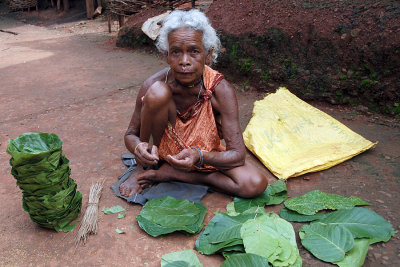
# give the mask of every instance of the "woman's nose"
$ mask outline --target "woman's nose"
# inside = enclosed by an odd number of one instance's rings
[[[180,65],[184,66],[188,66],[192,65],[190,63],[189,56],[185,53],[183,53],[181,57],[180,64]]]

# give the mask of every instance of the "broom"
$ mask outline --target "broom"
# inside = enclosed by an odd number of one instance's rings
[[[81,224],[78,232],[76,242],[76,247],[81,240],[85,245],[89,235],[97,233],[98,225],[98,205],[102,190],[104,182],[104,180],[96,183],[91,186],[89,196],[89,201]]]

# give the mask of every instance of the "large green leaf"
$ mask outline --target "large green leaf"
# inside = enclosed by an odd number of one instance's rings
[[[180,200],[170,197],[163,197],[165,198],[156,199],[148,201],[144,206],[140,214],[141,216],[158,224],[162,226],[181,225],[189,225],[195,223],[200,212],[199,208],[195,208],[195,205],[187,200]]]
[[[313,221],[324,218],[326,215],[325,213],[319,212],[313,215],[304,215],[288,209],[284,206],[282,206],[282,208],[280,212],[280,216],[285,219],[289,221],[296,222],[308,222]]]
[[[255,198],[249,199],[242,198],[236,197],[234,199],[234,207],[236,212],[241,213],[253,207],[264,207],[269,198],[264,192],[263,194]]]
[[[219,214],[220,220],[216,220],[213,226],[210,231],[209,238],[208,237],[209,242],[214,244],[222,242],[241,238],[240,231],[242,224],[246,221],[255,217],[255,214],[241,214],[237,216],[230,216],[226,214],[223,213]]]
[[[164,267],[191,267],[193,266],[189,264],[191,263],[184,261],[173,261],[175,262],[168,263],[163,266]]]
[[[337,225],[326,225],[319,223],[314,223],[302,226],[300,230],[299,236],[300,236],[302,245],[308,250],[316,257],[324,261],[328,262],[332,262],[341,261],[345,257],[345,253],[353,247],[354,243],[354,238],[350,231],[344,227]]]
[[[320,210],[327,209],[333,210],[351,208],[358,205],[370,205],[370,204],[357,197],[345,197],[338,195],[325,193],[318,190],[314,190],[307,193],[299,197],[292,198],[285,201],[284,205],[289,209],[305,215],[313,215]]]
[[[187,200],[178,200],[172,197],[167,196],[159,199],[154,199],[147,202],[140,213],[136,218],[140,227],[150,235],[154,236],[154,237],[176,231],[184,231],[190,234],[195,234],[199,232],[203,226],[202,222],[206,213],[206,207],[200,202],[191,202]]]
[[[266,189],[262,194],[255,198],[248,199],[237,197],[234,198],[234,208],[236,212],[241,213],[253,207],[263,207],[266,205],[270,205],[279,204],[287,198],[287,191],[285,182],[281,180],[278,180],[268,185]]]
[[[245,248],[247,253],[253,253],[265,257],[275,266],[286,266],[294,264],[298,260],[299,254],[296,243],[294,230],[290,223],[280,218],[275,213],[268,213],[251,220],[246,221],[241,228],[241,234]]]
[[[361,267],[364,263],[368,250],[370,244],[370,240],[368,239],[355,239],[354,241],[354,245],[352,249],[346,253],[346,255],[343,260],[334,263],[340,266],[341,267]]]
[[[381,241],[385,242],[389,240],[391,236],[393,236],[395,232],[391,225],[383,218],[379,215],[373,211],[366,208],[358,207],[354,207],[356,208],[340,210],[327,214],[327,216],[317,221],[318,222],[329,225],[338,225],[346,227],[354,236],[356,238],[366,238],[377,239],[373,242]]]
[[[229,257],[228,258],[228,259],[224,261],[221,267],[243,267],[247,266],[256,267],[266,267],[271,266],[268,264],[268,260],[264,257],[254,254],[249,253],[245,253],[243,254],[233,255]]]
[[[175,267],[185,267],[183,266],[192,267],[203,267],[203,265],[201,264],[193,250],[189,249],[185,250],[162,255],[161,262],[161,267],[168,267],[166,266]]]

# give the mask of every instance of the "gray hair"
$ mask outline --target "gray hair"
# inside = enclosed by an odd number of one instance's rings
[[[167,17],[163,23],[157,40],[156,45],[159,51],[163,53],[168,52],[169,48],[168,37],[170,33],[176,30],[181,28],[188,27],[202,32],[203,34],[202,40],[205,48],[206,52],[212,51],[212,63],[215,63],[219,52],[221,48],[221,43],[217,35],[215,29],[211,25],[208,19],[205,14],[195,9],[193,9],[188,11],[176,10],[170,13]]]

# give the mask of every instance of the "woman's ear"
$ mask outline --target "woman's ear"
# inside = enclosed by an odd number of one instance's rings
[[[211,65],[212,61],[213,48],[212,50],[211,48],[207,55],[205,60],[205,64],[209,66]]]

